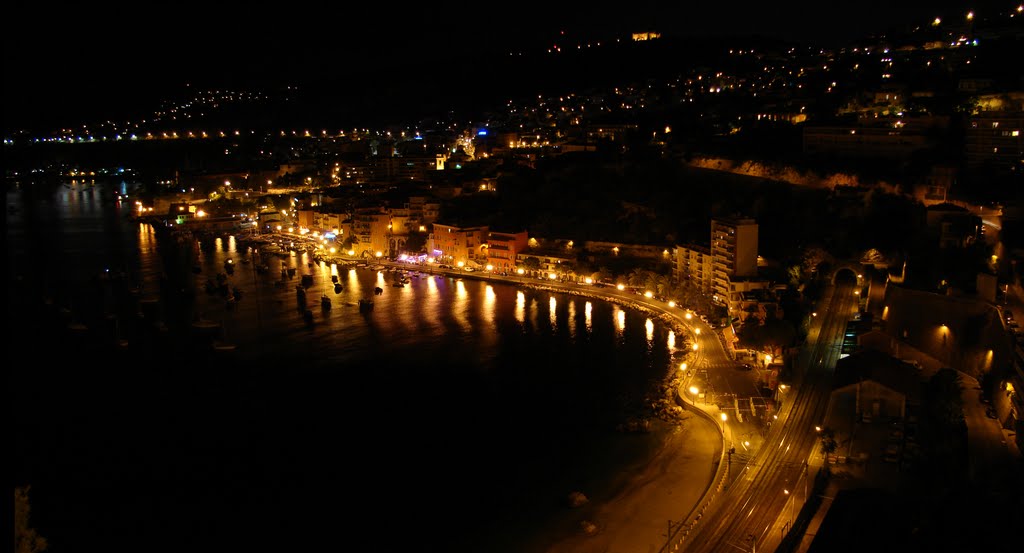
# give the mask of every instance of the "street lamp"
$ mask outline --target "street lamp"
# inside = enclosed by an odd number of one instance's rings
[[[692,395],[691,400],[691,401],[694,406],[696,405],[696,398],[699,393],[699,389],[695,386],[691,386],[689,389],[690,394]]]
[[[781,534],[780,539],[784,540],[786,535],[792,524],[792,505],[795,500],[793,497],[788,497],[791,492],[787,489],[783,489],[783,495],[786,496],[786,502],[784,509],[789,512],[785,522],[780,530]]]

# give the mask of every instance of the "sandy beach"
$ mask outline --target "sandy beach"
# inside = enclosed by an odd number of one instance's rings
[[[681,423],[677,424],[651,462],[630,477],[622,492],[607,502],[589,504],[579,507],[584,519],[593,524],[590,534],[581,527],[578,534],[557,542],[546,549],[546,553],[657,553],[666,543],[669,521],[677,522],[687,516],[703,495],[713,476],[721,450],[721,438],[712,422],[687,412]]]

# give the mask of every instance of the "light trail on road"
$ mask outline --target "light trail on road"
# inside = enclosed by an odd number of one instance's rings
[[[819,324],[809,332],[807,342],[795,362],[797,375],[803,375],[788,394],[795,397],[786,398],[776,420],[769,429],[763,446],[752,457],[740,474],[723,493],[721,499],[711,504],[709,512],[695,527],[683,544],[686,552],[753,551],[773,551],[783,536],[771,535],[770,531],[784,513],[789,498],[788,493],[799,482],[808,460],[818,441],[815,425],[820,425],[826,412],[831,390],[831,375],[840,354],[839,349],[847,323],[857,308],[856,285],[842,282],[827,291],[814,320]]]

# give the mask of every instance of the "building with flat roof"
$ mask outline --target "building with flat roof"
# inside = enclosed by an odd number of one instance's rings
[[[982,112],[981,114],[973,116],[968,120],[965,132],[965,156],[967,166],[972,169],[988,168],[998,172],[1024,171],[1024,138],[1021,133],[1024,129],[1024,112]]]
[[[714,218],[711,222],[711,237],[710,248],[713,262],[712,289],[714,293],[724,299],[728,298],[732,288],[730,283],[738,277],[757,277],[758,226],[755,220],[744,218]]]
[[[711,219],[710,247],[695,245],[676,246],[673,256],[673,275],[677,282],[687,282],[716,301],[727,306],[731,315],[740,311],[761,313],[761,309],[750,306],[751,292],[768,288],[768,282],[758,276],[758,225],[754,219],[735,217]]]
[[[518,254],[528,248],[528,233],[524,231],[513,233],[489,231],[487,241],[487,262],[496,272],[515,272]]]
[[[488,226],[479,226],[463,227],[455,225],[434,222],[428,241],[428,254],[440,263],[445,264],[468,266],[475,268],[482,268],[487,262],[487,249],[489,230]]]

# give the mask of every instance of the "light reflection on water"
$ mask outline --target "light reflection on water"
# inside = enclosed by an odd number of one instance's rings
[[[549,315],[550,327],[552,331],[557,330],[557,299],[552,295],[549,299]]]
[[[522,512],[532,524],[563,511],[556,500],[585,480],[596,495],[614,480],[620,465],[657,446],[655,440],[624,442],[612,429],[659,383],[670,363],[671,334],[642,314],[603,302],[514,285],[423,274],[401,288],[390,286],[395,273],[316,263],[306,254],[268,255],[232,236],[199,240],[192,259],[176,259],[195,296],[187,303],[160,295],[162,275],[169,272],[152,227],[130,223],[123,216],[130,207],[116,205],[99,187],[58,190],[54,202],[35,205],[13,218],[10,270],[36,276],[29,281],[77,310],[91,308],[79,298],[90,295],[95,276],[105,267],[121,267],[140,284],[140,296],[159,297],[159,314],[170,324],[189,321],[198,314],[223,325],[223,338],[238,347],[225,358],[252,369],[245,392],[203,380],[215,402],[189,405],[204,424],[223,416],[221,403],[238,404],[243,417],[273,420],[284,440],[297,428],[318,437],[351,434],[353,421],[371,417],[374,424],[349,442],[368,465],[412,447],[433,451],[433,457],[408,464],[408,477],[393,482],[391,489],[472,499],[465,510],[445,516],[471,518],[509,508],[508,520],[523,525]],[[271,474],[282,460],[275,448],[254,443],[239,447],[246,458]],[[230,305],[222,295],[206,293],[205,282],[224,272],[229,258],[235,270],[225,278],[242,293],[240,301]],[[330,462],[314,462],[307,470],[322,479],[303,501],[316,501],[324,484],[332,495],[344,487],[329,476]],[[316,446],[306,444],[290,455],[309,462]],[[308,273],[312,277],[302,301],[295,288]],[[179,407],[155,401],[152,412],[172,412]],[[373,310],[359,311],[359,299],[374,298]],[[367,479],[384,482],[397,476],[371,472]],[[182,366],[194,376],[217,368]],[[558,458],[565,464],[554,473],[545,459]],[[319,308],[322,293],[332,298],[331,310]],[[336,294],[331,276],[337,274],[343,290]],[[35,249],[44,243],[52,255],[40,256]],[[312,326],[302,319],[306,308],[312,312]],[[510,473],[522,476],[514,483],[502,479]],[[492,494],[486,498],[474,497],[482,487]],[[576,314],[579,301],[583,301],[582,318]],[[609,451],[621,453],[613,463]],[[476,507],[486,499],[489,509]]]

